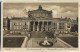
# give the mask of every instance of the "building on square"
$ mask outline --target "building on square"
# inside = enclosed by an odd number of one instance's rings
[[[55,33],[59,33],[57,34],[64,33],[69,33],[72,26],[75,26],[73,25],[78,24],[77,21],[78,20],[73,20],[69,18],[65,17],[65,18],[62,17],[58,18],[54,18],[54,16],[52,16],[52,12],[54,14],[52,11],[51,9],[51,11],[45,10],[43,9],[41,5],[40,4],[37,10],[34,10],[30,11],[29,9],[28,13],[28,17],[14,17],[8,18],[8,17],[3,19],[3,30],[6,31],[7,31],[12,34],[19,34],[23,35],[29,31],[32,32],[38,32],[49,31],[53,31]]]

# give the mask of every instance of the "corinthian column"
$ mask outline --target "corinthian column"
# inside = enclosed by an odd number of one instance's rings
[[[37,30],[38,32],[39,30],[39,23],[38,21]]]
[[[33,31],[35,31],[35,22],[33,22]]]
[[[41,31],[45,30],[44,29],[44,22],[42,22]]]

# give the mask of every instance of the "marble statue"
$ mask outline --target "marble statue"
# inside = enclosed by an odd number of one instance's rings
[[[47,37],[45,37],[45,39],[43,43],[41,44],[45,45],[49,45],[51,44],[47,41]]]

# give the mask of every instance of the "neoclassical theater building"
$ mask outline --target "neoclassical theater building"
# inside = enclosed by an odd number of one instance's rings
[[[29,9],[28,13],[28,17],[19,17],[21,18],[17,17],[13,17],[9,18],[7,17],[3,19],[3,27],[4,35],[6,33],[17,34],[21,34],[22,35],[26,33],[26,35],[28,31],[33,32],[38,32],[49,31],[53,31],[53,32],[58,34],[61,33],[69,33],[72,26],[75,26],[73,25],[78,24],[77,21],[78,20],[74,20],[66,17],[64,18],[62,17],[58,18],[54,18],[54,16],[52,16],[52,12],[53,13],[51,9],[51,11],[45,10],[43,9],[41,5],[39,5],[38,9],[30,11]]]

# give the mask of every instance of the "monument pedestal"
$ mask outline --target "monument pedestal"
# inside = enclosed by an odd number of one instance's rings
[[[53,43],[47,40],[47,37],[45,37],[45,40],[40,42],[39,45],[45,47],[49,47],[53,46]]]

